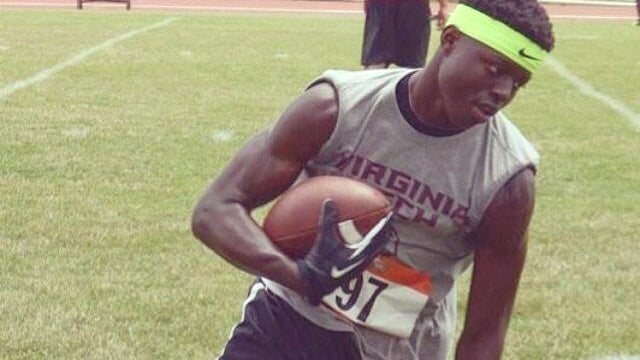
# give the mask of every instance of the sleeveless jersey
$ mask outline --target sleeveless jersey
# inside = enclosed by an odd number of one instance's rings
[[[302,178],[320,175],[336,175],[350,177],[367,183],[382,191],[391,199],[397,219],[392,223],[397,236],[386,249],[406,265],[422,273],[429,273],[432,288],[427,301],[421,310],[409,337],[394,336],[349,322],[324,306],[313,307],[296,293],[265,278],[268,288],[291,304],[293,308],[315,324],[335,331],[354,331],[365,360],[445,360],[455,328],[456,312],[455,278],[472,263],[473,247],[472,231],[478,224],[495,194],[515,174],[527,167],[536,168],[539,154],[506,117],[500,112],[488,121],[451,136],[435,137],[417,131],[402,117],[396,97],[396,86],[400,80],[414,70],[393,69],[358,71],[328,71],[313,83],[329,82],[338,93],[339,113],[335,129],[316,157],[306,164]]]

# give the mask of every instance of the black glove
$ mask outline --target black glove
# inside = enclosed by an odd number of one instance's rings
[[[302,278],[309,286],[306,296],[309,302],[314,305],[319,304],[323,296],[330,293],[336,288],[349,281],[362,272],[383,249],[390,239],[390,225],[391,213],[377,223],[364,237],[361,241],[355,244],[346,244],[342,239],[338,228],[339,212],[336,203],[328,199],[324,201],[321,213],[319,233],[313,246],[304,259],[296,261]]]

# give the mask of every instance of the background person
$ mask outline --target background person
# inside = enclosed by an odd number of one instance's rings
[[[555,43],[547,14],[535,0],[464,0],[456,7],[440,37],[440,46],[426,68],[371,71],[327,71],[286,109],[274,126],[249,141],[204,193],[193,212],[192,227],[196,237],[235,266],[259,277],[244,305],[242,320],[234,329],[220,360],[280,359],[331,360],[445,360],[452,344],[456,317],[456,278],[473,263],[465,323],[456,348],[456,360],[500,359],[526,253],[528,228],[534,205],[538,153],[500,110],[510,103]],[[387,194],[394,204],[394,220],[374,236],[376,246],[363,248],[367,262],[384,246],[384,250],[368,267],[336,280],[326,270],[336,264],[343,268],[344,247],[337,246],[331,254],[321,250],[334,243],[336,209],[327,201],[322,218],[323,230],[310,254],[297,262],[279,252],[250,215],[252,210],[274,199],[300,179],[324,174],[350,177],[369,183]]]
[[[365,20],[361,62],[365,69],[387,68],[391,63],[401,67],[419,68],[424,66],[430,40],[431,26],[430,22],[431,16],[431,11],[428,0],[364,0]],[[442,29],[445,23],[447,14],[447,0],[438,0],[439,8],[435,16],[437,23],[438,29]]]

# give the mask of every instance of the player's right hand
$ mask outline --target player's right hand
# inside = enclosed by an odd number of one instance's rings
[[[363,238],[360,242],[353,244],[346,244],[342,238],[338,227],[339,213],[336,203],[330,200],[325,200],[321,213],[320,229],[314,245],[306,256],[301,260],[297,261],[298,269],[303,280],[308,286],[305,296],[311,304],[316,305],[320,303],[322,297],[330,293],[338,287],[348,282],[363,271],[377,255],[381,253],[391,237],[390,229],[392,213],[390,213],[379,221]]]

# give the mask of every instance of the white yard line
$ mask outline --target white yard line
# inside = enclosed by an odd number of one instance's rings
[[[176,20],[176,18],[170,18],[165,20],[139,29],[133,30],[105,41],[99,44],[85,50],[71,57],[66,60],[51,67],[45,69],[28,78],[12,83],[0,88],[0,100],[2,100],[16,91],[27,87],[47,79],[53,75],[69,67],[80,63],[90,56],[106,49],[118,43],[131,38],[140,34],[166,25]]]
[[[570,72],[560,61],[549,55],[546,60],[546,64],[563,78],[567,80],[584,94],[593,98],[601,102],[630,122],[634,126],[636,130],[640,130],[640,114],[636,113],[622,102],[619,100],[597,90],[590,84],[581,78]]]
[[[539,2],[543,4],[549,4],[572,5],[580,5],[603,6],[616,6],[631,7],[635,5],[632,0],[622,1],[609,1],[587,0],[540,0]]]
[[[281,13],[309,13],[332,14],[363,14],[363,11],[359,9],[357,10],[324,9],[305,9],[283,8],[251,7],[215,6],[193,6],[171,5],[136,5],[135,8],[148,9],[157,9],[180,10],[202,10],[219,11],[242,12],[258,12]]]
[[[564,19],[587,20],[623,20],[627,21],[636,20],[635,16],[608,16],[588,15],[550,15],[551,18],[558,19]]]

